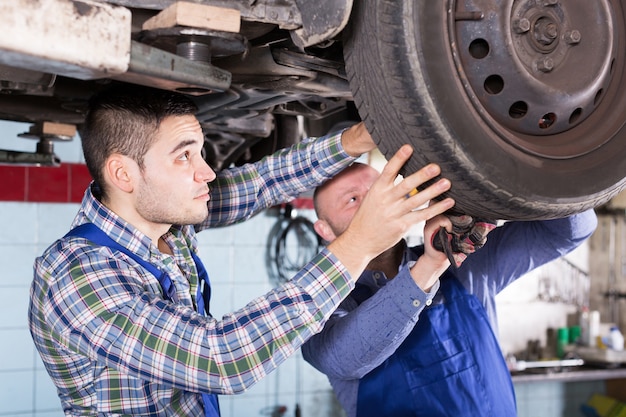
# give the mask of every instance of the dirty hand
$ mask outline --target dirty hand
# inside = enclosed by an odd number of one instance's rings
[[[486,243],[488,233],[492,231],[497,225],[496,221],[464,215],[448,215],[451,224],[451,228],[440,228],[437,234],[433,238],[433,244],[436,249],[446,254],[455,267],[459,267],[467,255],[473,253],[480,248]]]
[[[424,207],[426,203],[450,189],[450,181],[442,178],[414,195],[411,191],[440,174],[440,168],[434,164],[430,164],[399,182],[395,183],[399,170],[409,158],[413,150],[409,145],[404,145],[388,162],[378,179],[373,184],[346,231],[335,240],[328,247],[348,269],[353,276],[358,276],[372,259],[398,242],[414,224],[427,220],[444,212],[454,205],[454,200],[447,198]]]
[[[449,218],[444,215],[439,215],[426,221],[424,228],[424,254],[420,256],[410,271],[412,277],[415,283],[425,292],[429,292],[431,287],[435,284],[441,275],[450,265],[450,261],[446,254],[434,248],[432,244],[433,239],[441,228],[445,230],[452,230],[452,224]],[[462,263],[462,258],[458,260]]]

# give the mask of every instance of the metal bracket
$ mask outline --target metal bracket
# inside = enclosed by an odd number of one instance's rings
[[[308,0],[295,0],[302,17],[302,28],[291,32],[292,39],[297,46],[302,47],[306,47],[320,43],[331,39],[343,30],[349,19],[352,8],[353,0],[319,0],[315,2]]]

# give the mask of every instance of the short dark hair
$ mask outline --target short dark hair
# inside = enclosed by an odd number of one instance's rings
[[[161,122],[168,116],[194,115],[197,111],[197,105],[188,97],[174,92],[144,87],[116,85],[97,94],[90,100],[85,122],[80,132],[84,157],[90,174],[103,193],[106,193],[103,172],[104,165],[108,157],[116,152],[129,157],[136,161],[140,168],[143,168],[145,154],[153,143]]]

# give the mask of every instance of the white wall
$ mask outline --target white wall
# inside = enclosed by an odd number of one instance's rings
[[[499,294],[496,299],[499,324],[499,334],[501,347],[505,355],[509,353],[515,353],[525,349],[528,340],[539,340],[542,346],[547,346],[547,329],[571,326],[576,323],[572,322],[583,304],[588,305],[589,276],[558,260],[537,269],[512,284]],[[565,257],[570,262],[585,272],[589,271],[589,244],[584,244]]]

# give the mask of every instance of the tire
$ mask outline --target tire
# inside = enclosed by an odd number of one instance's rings
[[[623,51],[626,43],[624,10],[620,0],[570,0],[566,2],[525,0],[485,0],[480,2],[485,9],[452,12],[463,6],[454,0],[361,0],[355,3],[350,24],[345,33],[344,46],[347,73],[358,110],[383,154],[390,158],[403,143],[411,143],[416,151],[401,173],[410,174],[429,162],[438,163],[453,185],[448,195],[456,200],[455,211],[486,218],[516,220],[548,219],[568,216],[603,204],[626,187],[626,69]]]

